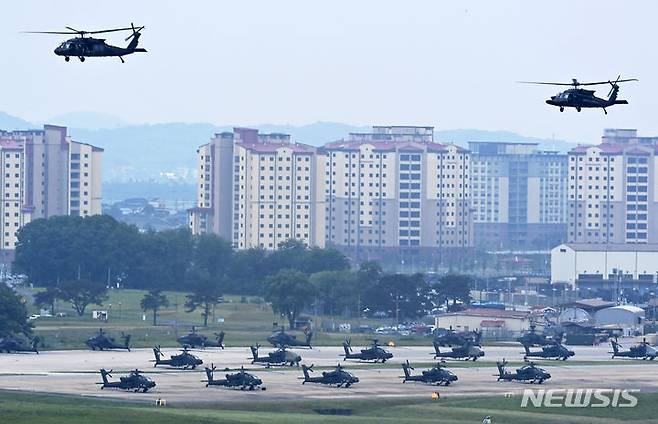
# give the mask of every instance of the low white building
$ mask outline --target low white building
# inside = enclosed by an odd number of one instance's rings
[[[645,315],[645,311],[641,308],[630,305],[621,305],[603,309],[596,312],[594,317],[597,326],[614,326],[621,327],[626,335],[632,335],[636,333],[643,333]]]
[[[615,272],[621,272],[621,279],[655,284],[658,277],[658,244],[602,244],[566,243],[557,246],[551,250],[551,283],[567,283],[575,288],[577,282],[588,281],[594,282],[606,280],[615,281]]]
[[[481,331],[484,338],[494,338],[498,339],[507,338],[519,335],[530,328],[530,311],[518,311],[482,308],[470,308],[462,311],[444,314],[436,316],[435,321],[436,328],[451,328],[457,332],[466,331]]]

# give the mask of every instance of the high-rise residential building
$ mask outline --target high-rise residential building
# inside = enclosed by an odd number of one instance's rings
[[[658,137],[638,137],[635,129],[606,129],[599,145],[579,146],[569,151],[568,200],[568,238],[569,242],[614,244],[633,243],[658,243],[658,194],[656,181]]]
[[[0,206],[0,224],[2,231],[0,238],[0,251],[13,251],[17,240],[16,235],[19,228],[37,218],[46,218],[57,215],[74,215],[87,216],[101,213],[101,158],[103,149],[74,141],[68,136],[66,127],[45,125],[43,130],[13,131],[0,130],[0,148],[2,172],[2,202]]]
[[[214,233],[231,242],[235,248],[242,249],[258,247],[270,250],[276,249],[281,242],[294,238],[302,241],[310,246],[324,246],[324,197],[320,185],[323,180],[322,162],[318,160],[317,149],[304,144],[292,142],[290,136],[285,134],[260,134],[257,129],[235,128],[233,132],[218,133],[209,143],[197,149],[199,164],[199,181],[197,206],[190,210],[190,226],[194,234]]]
[[[469,202],[470,190],[469,184],[470,164],[469,152],[456,146],[433,143],[433,127],[375,126],[371,133],[352,133],[347,139],[329,143],[319,150],[324,159],[324,190],[326,213],[325,229],[327,244],[351,251],[382,249],[428,248],[434,250],[447,247],[471,247],[473,239]]]
[[[473,213],[475,245],[483,248],[511,250],[547,249],[566,240],[567,216],[566,196],[567,188],[567,156],[555,152],[539,151],[537,143],[469,142],[471,153],[471,202]]]

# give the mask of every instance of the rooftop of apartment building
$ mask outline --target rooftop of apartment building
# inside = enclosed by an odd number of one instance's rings
[[[469,149],[473,155],[491,156],[514,155],[559,155],[559,151],[545,150],[539,150],[539,143],[525,142],[507,142],[475,141],[471,141],[468,143]]]
[[[303,143],[293,142],[289,134],[279,133],[260,133],[258,129],[235,127],[232,132],[215,133],[214,139],[225,140],[230,140],[235,142],[247,149],[261,153],[273,153],[282,147],[290,148],[294,153],[306,153],[310,154],[315,152],[317,148]]]
[[[596,145],[580,145],[572,149],[569,153],[576,154],[584,154],[589,149],[593,147],[599,148],[603,154],[620,154],[624,153],[628,154],[641,155],[643,154],[648,155],[653,152],[658,154],[658,136],[649,137],[643,136],[637,136],[637,129],[605,129],[600,144]]]

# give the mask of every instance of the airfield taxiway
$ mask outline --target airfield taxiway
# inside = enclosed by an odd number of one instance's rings
[[[509,368],[514,371],[523,357],[520,346],[485,347],[486,357],[465,367],[462,361],[448,361],[448,366],[460,380],[447,388],[415,383],[402,384],[400,364],[406,360],[418,364],[415,372],[419,373],[433,362],[432,347],[397,347],[388,349],[395,355],[385,366],[359,362],[342,362],[340,347],[315,347],[311,349],[295,349],[303,358],[303,363],[315,365],[315,376],[340,362],[360,378],[360,382],[347,390],[312,384],[302,385],[301,367],[274,367],[267,369],[258,365],[251,365],[250,354],[248,347],[230,347],[223,350],[214,348],[194,351],[207,364],[215,363],[219,377],[224,374],[223,368],[238,369],[242,365],[262,379],[268,390],[251,392],[215,387],[206,388],[203,366],[195,370],[181,370],[152,366],[153,353],[151,349],[135,349],[131,352],[75,350],[69,351],[49,351],[38,354],[0,354],[0,389],[150,401],[162,398],[175,403],[268,400],[337,399],[383,397],[427,397],[437,390],[443,396],[484,395],[522,392],[526,388],[539,386],[519,383],[497,382],[495,361],[505,358],[515,362]],[[567,388],[636,389],[642,392],[658,392],[658,361],[610,360],[609,345],[590,347],[574,347],[575,357],[567,361],[536,361],[539,365],[551,373],[553,378],[545,383],[542,387],[557,389]],[[138,368],[157,382],[157,388],[145,394],[111,390],[100,390],[99,368],[112,369],[116,379],[124,372]],[[166,356],[177,353],[177,349],[162,349]],[[271,349],[261,348],[262,355]]]

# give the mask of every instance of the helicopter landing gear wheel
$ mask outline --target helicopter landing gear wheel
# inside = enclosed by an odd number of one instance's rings
[[[66,63],[67,62],[71,61],[70,60],[70,59],[67,55],[65,58]]]
[[[560,112],[564,112],[564,107],[561,107],[559,108]]]
[[[606,109],[604,108],[603,107],[604,114],[608,115],[606,114],[608,114]]]
[[[82,63],[83,62],[85,61],[85,57],[84,56],[80,56],[79,59]]]
[[[576,107],[577,112],[581,112],[581,107]]]

